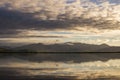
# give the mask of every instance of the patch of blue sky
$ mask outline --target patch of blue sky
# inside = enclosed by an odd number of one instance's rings
[[[92,2],[99,4],[103,2],[107,1],[111,3],[120,4],[120,0],[89,0]]]
[[[67,0],[67,3],[71,3],[76,1],[75,0]]]
[[[53,34],[74,34],[72,32],[68,32],[56,31],[52,31],[48,33]]]
[[[110,3],[113,3],[120,4],[120,0],[109,0]]]

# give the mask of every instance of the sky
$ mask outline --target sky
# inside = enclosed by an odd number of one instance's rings
[[[0,44],[24,44],[41,43],[50,44],[70,42],[77,42],[91,44],[101,44],[105,43],[112,46],[120,46],[120,9],[119,11],[120,5],[120,0],[0,0]]]

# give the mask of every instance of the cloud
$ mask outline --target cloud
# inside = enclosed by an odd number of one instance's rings
[[[0,0],[0,32],[1,34],[6,33],[4,34],[11,33],[20,33],[19,30],[30,29],[45,30],[52,30],[63,29],[67,30],[71,29],[80,30],[77,28],[82,28],[86,27],[90,28],[103,30],[107,29],[110,30],[119,29],[120,23],[120,10],[117,9],[120,8],[120,4],[110,3],[112,0],[110,2],[105,0],[101,0],[100,4],[95,3],[90,0],[75,0],[67,2],[67,0],[59,0],[61,1],[55,0],[19,0],[21,1],[13,0]]]
[[[41,36],[43,35],[39,36],[34,36],[36,35],[30,36],[24,36],[12,35],[1,35],[0,38],[7,38],[5,37],[10,38],[64,38],[64,36]]]

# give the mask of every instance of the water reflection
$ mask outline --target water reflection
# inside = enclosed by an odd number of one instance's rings
[[[73,76],[77,78],[75,79],[81,79],[92,78],[90,79],[101,77],[116,77],[120,79],[119,77],[120,75],[120,59],[111,59],[107,61],[98,61],[100,60],[94,61],[84,62],[76,63],[72,62],[74,61],[64,62],[57,62],[51,61],[35,62],[31,61],[18,58],[12,57],[6,57],[8,58],[4,58],[0,59],[0,70],[5,70],[10,72],[11,71],[15,71],[20,74],[17,75],[35,76],[69,76],[73,77]]]

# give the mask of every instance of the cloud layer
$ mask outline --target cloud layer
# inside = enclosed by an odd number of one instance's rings
[[[91,19],[91,18],[94,18],[96,20],[96,17],[98,20],[99,18],[105,18],[109,20],[114,20],[114,18],[116,18],[119,15],[119,10],[118,9],[120,7],[119,4],[118,5],[114,3],[110,3],[112,0],[109,2],[109,0],[106,1],[106,0],[100,0],[98,1],[98,0],[90,0],[90,1],[89,0],[74,0],[71,3],[67,3],[67,0],[61,0],[61,1],[58,1],[58,0],[35,0],[33,1],[33,0],[21,0],[21,1],[11,0],[10,2],[9,0],[4,0],[4,1],[1,0],[1,7],[9,10],[16,10],[16,11],[20,11],[20,12],[29,13],[30,14],[31,13],[35,17],[41,20],[56,20],[56,19],[59,20],[59,19],[74,19],[74,18],[83,18],[84,19],[85,18],[86,19],[86,18],[89,19],[90,18]],[[96,4],[97,2],[102,2],[100,4]],[[90,1],[94,1],[94,2],[90,2]],[[94,3],[96,1],[96,3]],[[111,11],[113,11],[111,12]],[[115,17],[113,18],[113,17]],[[116,20],[116,19],[115,19]],[[119,20],[119,19],[118,20]]]
[[[19,0],[21,1],[15,0],[0,0],[0,33],[2,36],[3,37],[14,37],[19,35],[19,33],[23,33],[25,29],[26,30],[38,30],[42,31],[47,30],[56,30],[60,29],[69,30],[80,30],[82,31],[87,29],[88,30],[92,29],[94,30],[98,29],[99,30],[115,30],[113,29],[119,30],[120,26],[120,11],[119,9],[120,7],[119,1],[113,0],[59,0]]]

